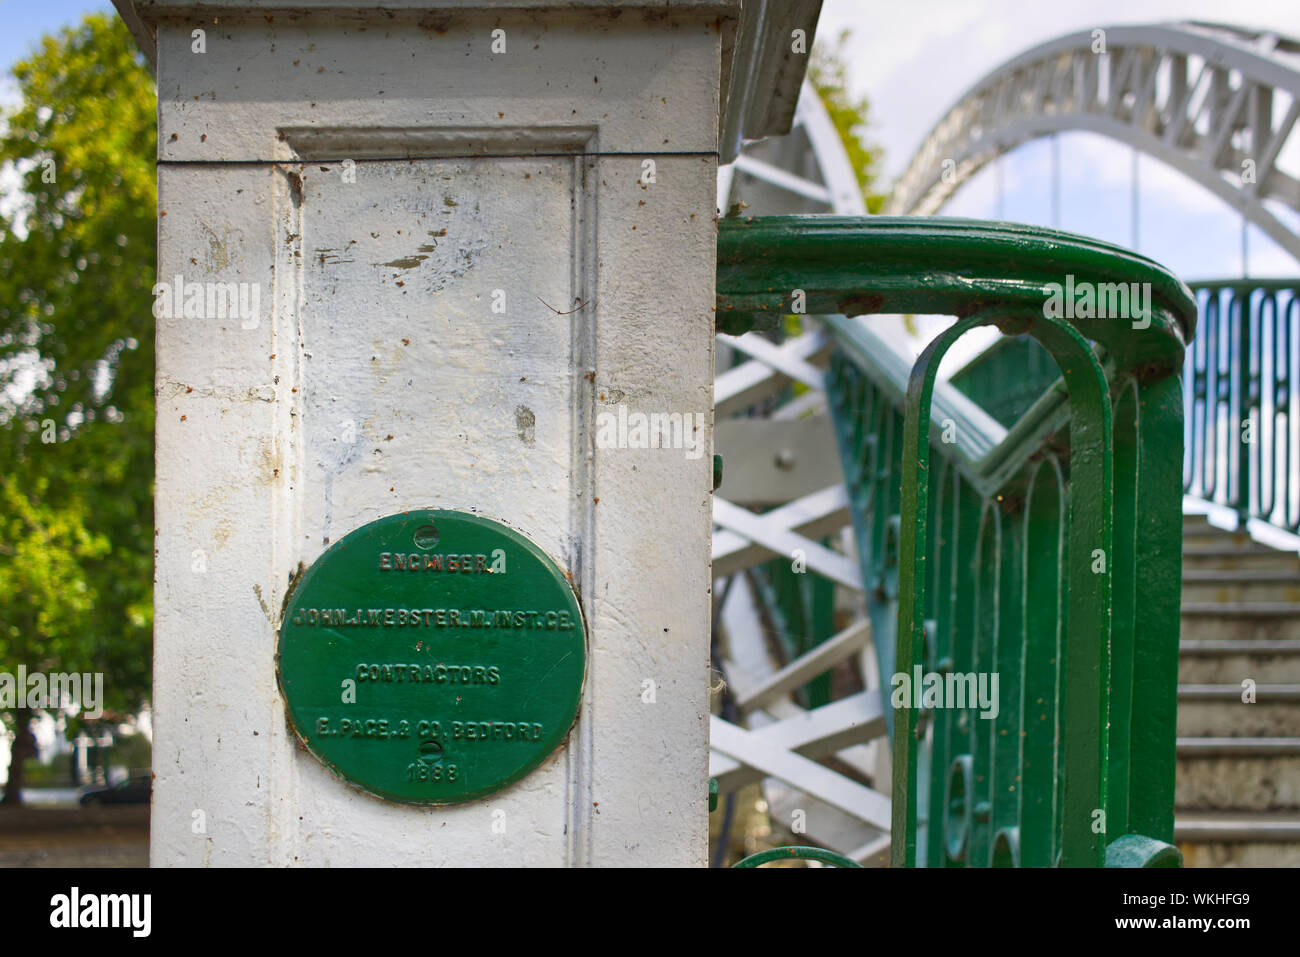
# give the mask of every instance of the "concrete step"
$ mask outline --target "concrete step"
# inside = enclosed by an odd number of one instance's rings
[[[1253,640],[1215,640],[1185,641],[1180,642],[1179,681],[1186,684],[1232,684],[1240,687],[1241,680],[1248,679],[1271,684],[1300,683],[1300,639],[1252,641]]]
[[[1184,866],[1191,867],[1300,867],[1300,814],[1244,814],[1237,812],[1186,812],[1175,816],[1175,842],[1183,853]]]
[[[1205,523],[1189,523],[1185,522],[1183,528],[1183,539],[1185,543],[1202,543],[1214,541],[1226,543],[1247,544],[1253,541],[1249,533],[1243,530],[1227,530]]]
[[[1177,743],[1175,807],[1179,810],[1178,817],[1190,814],[1237,812],[1300,812],[1300,736],[1243,738],[1221,737],[1179,737]]]
[[[1257,682],[1254,688],[1255,700],[1250,703],[1242,700],[1244,692],[1242,684],[1179,684],[1178,691],[1177,733],[1181,736],[1205,736],[1233,738],[1255,736],[1281,736],[1300,735],[1300,684],[1263,684]]]
[[[1184,534],[1190,530],[1214,528],[1220,531],[1225,531],[1210,524],[1208,516],[1200,514],[1185,514],[1183,518],[1183,526]]]
[[[1300,559],[1292,552],[1282,552],[1254,542],[1243,532],[1227,531],[1210,525],[1204,516],[1185,516],[1180,654],[1175,837],[1188,867],[1270,866],[1300,868]],[[1256,681],[1254,704],[1242,702],[1242,681]]]
[[[1300,570],[1300,558],[1293,552],[1281,551],[1258,543],[1238,544],[1226,544],[1216,541],[1203,544],[1194,541],[1183,545],[1183,569],[1235,569],[1262,568]]]
[[[1184,602],[1181,606],[1181,638],[1190,641],[1213,640],[1282,640],[1300,638],[1300,602]]]
[[[1191,604],[1260,602],[1271,603],[1300,603],[1300,573],[1290,569],[1206,569],[1184,570],[1181,600]]]

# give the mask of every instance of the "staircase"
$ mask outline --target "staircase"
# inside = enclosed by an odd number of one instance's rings
[[[1209,524],[1203,516],[1188,515],[1184,521],[1184,557],[1180,649],[1175,838],[1189,867],[1244,866],[1300,866],[1300,556],[1256,543],[1243,533],[1225,531]],[[1255,703],[1242,702],[1245,679],[1255,681]]]

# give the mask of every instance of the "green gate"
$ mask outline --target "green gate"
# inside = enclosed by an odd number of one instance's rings
[[[957,219],[815,217],[732,218],[719,223],[718,321],[733,330],[796,311],[821,316],[837,342],[826,390],[836,424],[882,676],[892,676],[893,724],[893,862],[895,866],[1159,866],[1179,863],[1172,841],[1181,543],[1184,351],[1194,332],[1197,308],[1186,286],[1154,262],[1119,247],[1056,231]],[[1054,359],[1061,377],[1006,427],[937,377],[939,364],[960,335],[981,325],[1032,338]],[[857,316],[906,313],[947,314],[958,318],[912,363]],[[996,709],[965,697],[998,675]]]

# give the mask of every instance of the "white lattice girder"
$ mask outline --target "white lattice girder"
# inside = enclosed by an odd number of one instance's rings
[[[1300,119],[1300,42],[1270,34],[1217,25],[1183,23],[1109,28],[1071,34],[1043,44],[1003,64],[965,93],[933,128],[898,181],[886,205],[886,214],[935,214],[959,186],[990,161],[1025,142],[1063,131],[1089,131],[1123,142],[1170,165],[1213,192],[1300,260],[1300,236],[1263,203],[1268,199],[1300,211],[1300,180],[1276,166],[1278,154]]]

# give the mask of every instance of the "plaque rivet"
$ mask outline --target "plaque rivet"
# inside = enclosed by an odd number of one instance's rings
[[[419,526],[414,533],[413,539],[416,546],[422,549],[429,549],[435,547],[438,543],[440,539],[439,533],[437,527],[431,524]]]

